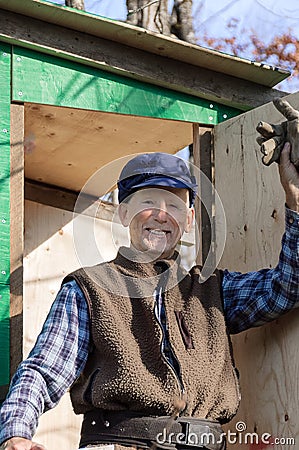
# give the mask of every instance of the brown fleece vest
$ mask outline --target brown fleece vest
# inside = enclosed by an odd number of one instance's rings
[[[87,300],[91,317],[91,326],[92,348],[85,368],[82,374],[71,388],[71,397],[75,413],[84,413],[96,407],[107,410],[128,410],[142,412],[146,415],[168,415],[174,412],[177,399],[182,397],[182,387],[174,371],[162,355],[161,346],[163,332],[154,312],[155,306],[154,290],[159,284],[165,291],[164,298],[170,344],[179,362],[186,406],[184,415],[215,420],[225,423],[236,413],[240,398],[238,383],[232,361],[230,340],[227,334],[221,297],[221,284],[219,271],[215,272],[206,282],[200,283],[200,269],[196,266],[182,278],[182,270],[178,264],[177,253],[173,260],[165,260],[152,264],[134,262],[119,253],[114,261],[87,268],[78,270],[68,276],[64,281],[75,279],[83,291]]]

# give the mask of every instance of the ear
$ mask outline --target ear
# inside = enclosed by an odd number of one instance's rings
[[[188,210],[187,214],[187,218],[186,222],[185,231],[187,233],[189,233],[192,227],[194,219],[195,213],[194,208],[192,207]]]
[[[128,203],[120,203],[118,207],[118,214],[121,222],[124,227],[128,227],[130,222],[129,219],[129,210],[128,212],[129,207]]]

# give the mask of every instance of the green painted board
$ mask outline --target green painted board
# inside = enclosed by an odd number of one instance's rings
[[[10,77],[11,51],[10,46],[0,43],[0,283],[6,284],[9,282],[10,262],[10,176]]]
[[[226,119],[240,114],[239,110],[210,102],[199,98],[131,79],[60,58],[23,48],[14,47],[13,54],[13,65],[12,96],[14,101],[30,102],[110,112],[125,114],[170,119],[214,125]]]
[[[9,382],[10,340],[10,288],[9,284],[10,264],[10,96],[11,62],[11,46],[0,42],[0,386],[5,385]]]

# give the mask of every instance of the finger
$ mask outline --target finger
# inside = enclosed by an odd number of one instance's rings
[[[261,150],[263,154],[267,156],[268,154],[273,153],[278,146],[282,147],[283,142],[281,138],[276,136],[272,138],[267,140],[261,144]]]
[[[42,445],[35,442],[32,442],[32,446],[30,450],[46,450],[46,448]]]
[[[257,130],[263,137],[267,139],[268,139],[275,135],[273,125],[266,122],[260,121],[262,122],[259,122],[256,128],[256,132]]]
[[[283,146],[283,142],[270,150],[268,148],[267,154],[264,155],[262,159],[263,164],[267,166],[271,165],[274,161],[275,162],[279,163],[280,159],[281,151]]]
[[[279,161],[281,150],[278,146],[274,151],[270,152],[268,155],[264,155],[262,158],[262,161],[264,165],[269,166],[274,162],[276,162],[278,163]]]
[[[287,101],[280,98],[275,98],[273,101],[274,106],[278,109],[278,111],[286,117],[288,121],[293,120],[299,118],[299,111],[298,111],[291,106]]]
[[[284,123],[283,123],[276,125],[261,121],[262,122],[259,122],[256,128],[256,129],[264,138],[268,139],[276,135],[280,136],[285,134],[285,128]]]
[[[260,146],[265,142],[267,141],[267,138],[261,137],[263,136],[258,136],[256,139],[256,141]]]

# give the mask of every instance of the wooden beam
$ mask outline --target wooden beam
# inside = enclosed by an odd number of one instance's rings
[[[202,250],[202,227],[201,204],[200,200],[201,196],[201,190],[200,183],[198,183],[198,192],[196,197],[194,206],[195,210],[195,214],[196,226],[198,231],[195,235],[199,237],[200,242],[196,242],[196,247],[199,249],[196,255],[196,264],[203,265]],[[200,151],[199,132],[199,124],[193,122],[193,142],[192,146],[193,154],[193,162],[195,166],[199,169],[201,168]]]
[[[4,41],[63,58],[69,60],[78,62],[131,78],[163,87],[243,110],[247,110],[271,101],[276,97],[281,97],[287,94],[280,91],[266,87],[256,83],[225,74],[154,54],[115,42],[68,29],[4,10],[0,10],[0,39]]]
[[[214,170],[213,166],[214,162],[212,140],[212,128],[200,128],[200,138],[199,136],[200,145],[201,171],[210,182],[210,184],[205,183],[205,187],[202,190],[203,200],[201,205],[202,225],[202,253],[203,261],[206,261],[210,250],[212,252],[210,261],[211,265],[215,265],[215,228],[214,230],[215,202],[213,188],[214,182],[213,178]]]
[[[11,193],[10,197],[11,227],[10,231],[11,235],[10,263],[11,267],[10,280],[10,375],[12,376],[23,357],[23,256],[24,244],[23,240],[24,228],[24,106],[12,104],[11,107],[11,176],[10,189]]]
[[[208,263],[214,267],[215,265],[215,226],[214,222],[215,210],[215,201],[213,188],[214,184],[214,166],[213,143],[213,129],[206,127],[199,127],[194,123],[194,132],[193,149],[194,163],[200,170],[200,181],[198,197],[196,204],[196,210],[197,210],[199,234],[201,240],[200,245],[200,255],[197,261],[198,264],[205,264],[210,250],[211,252]]]
[[[46,205],[65,210],[74,212],[76,207],[76,213],[82,213],[93,217],[99,219],[110,221],[112,221],[114,217],[117,206],[107,202],[101,201],[96,197],[90,195],[80,196],[80,207],[76,204],[78,197],[78,193],[65,189],[40,183],[30,180],[25,180],[25,199],[28,200]]]
[[[67,7],[39,0],[8,0],[0,0],[0,8],[43,21],[112,41],[120,43],[168,58],[174,59],[179,62],[184,62],[234,76],[252,81],[272,88],[289,76],[290,72],[281,68],[231,55],[184,41],[120,21]]]

